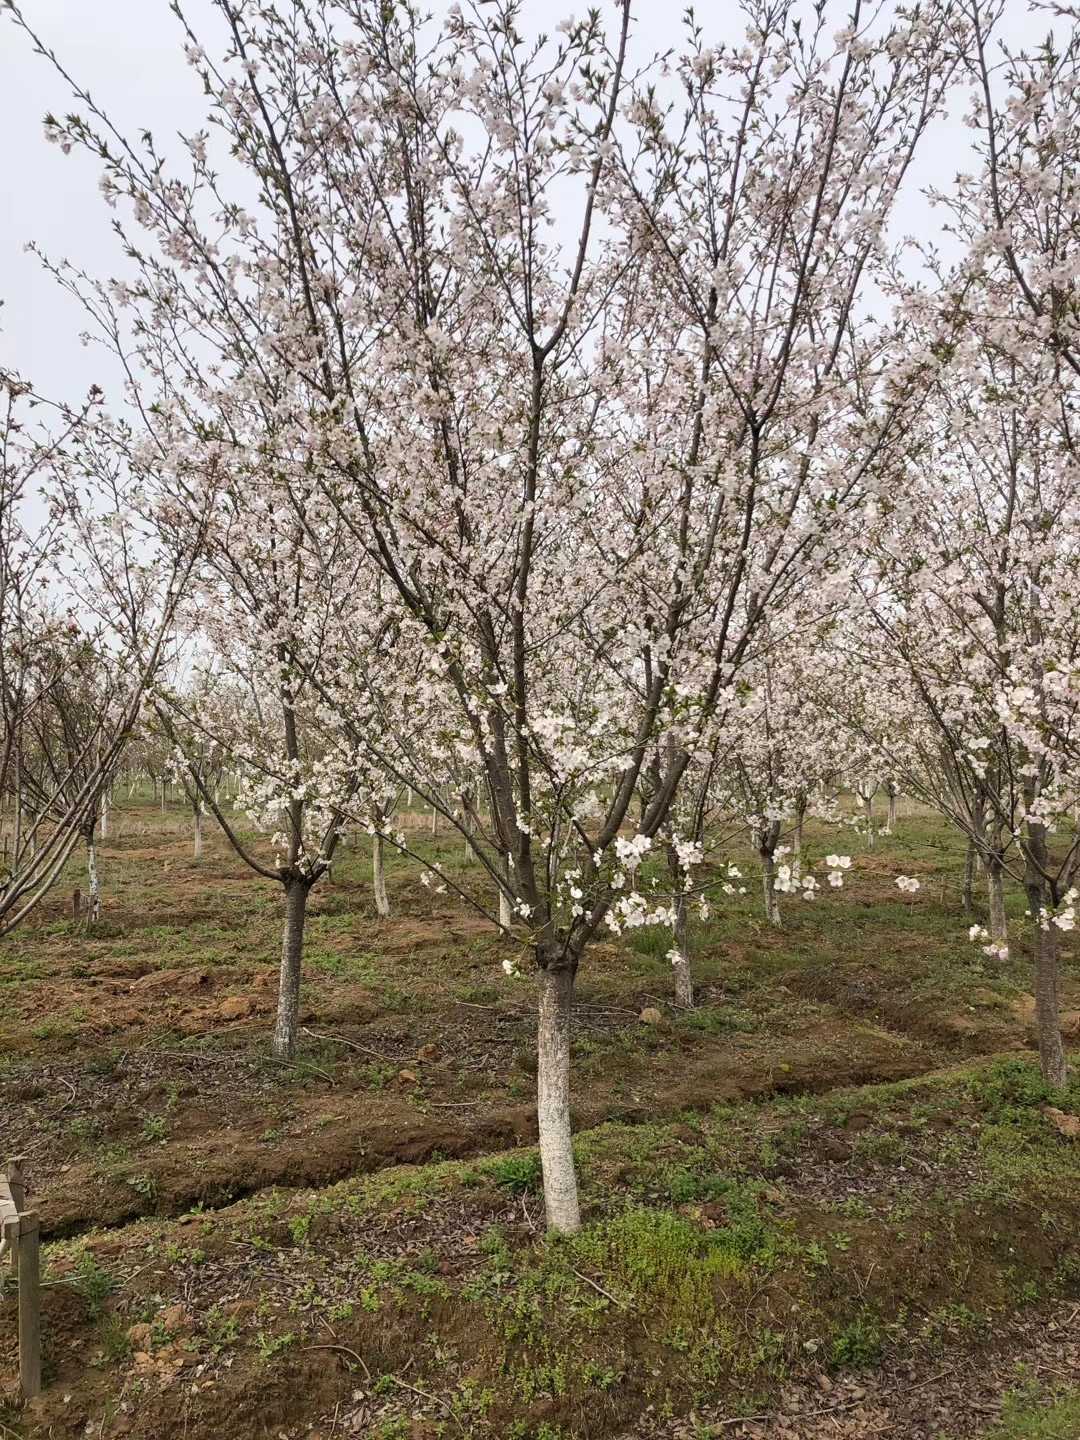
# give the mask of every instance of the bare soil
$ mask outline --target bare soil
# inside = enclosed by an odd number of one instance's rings
[[[1022,1268],[1043,1309],[1019,1316],[1001,1308],[992,1339],[940,1329],[930,1350],[889,1340],[871,1366],[846,1375],[798,1350],[800,1329],[767,1283],[746,1307],[748,1333],[767,1354],[760,1377],[719,1370],[705,1401],[666,1347],[604,1330],[620,1307],[610,1300],[599,1331],[597,1367],[617,1351],[625,1376],[591,1399],[515,1379],[521,1357],[486,1310],[460,1297],[491,1272],[485,1237],[504,1236],[524,1256],[542,1245],[536,1191],[468,1167],[535,1141],[533,986],[504,976],[501,960],[514,952],[483,916],[452,897],[431,895],[404,867],[390,866],[391,920],[375,917],[363,847],[347,853],[310,905],[300,1051],[291,1065],[269,1058],[282,902],[212,835],[200,865],[190,858],[185,815],[132,804],[100,850],[106,900],[103,923],[89,934],[69,918],[74,871],[32,921],[0,947],[0,1070],[4,1153],[24,1155],[54,1281],[44,1292],[49,1390],[27,1411],[15,1405],[14,1303],[0,1308],[0,1423],[15,1434],[164,1437],[505,1435],[533,1439],[739,1435],[802,1440],[887,1434],[964,1439],[985,1433],[1020,1363],[1039,1380],[1076,1372],[1076,1336],[1053,1190],[1032,1178],[1038,1206],[1028,1224],[1022,1184],[991,1204],[977,1138],[943,1109],[929,1123],[914,1113],[880,1134],[875,1109],[880,1088],[918,1077],[964,1076],[1034,1054],[1024,946],[992,966],[966,940],[954,888],[961,859],[924,820],[890,850],[859,856],[843,894],[787,907],[783,932],[762,925],[751,894],[696,934],[697,1006],[689,1013],[672,1006],[663,936],[597,943],[580,978],[575,1026],[575,1129],[604,1156],[609,1132],[624,1138],[617,1161],[598,1163],[589,1211],[598,1224],[614,1203],[672,1206],[706,1232],[728,1220],[652,1184],[665,1146],[698,1162],[700,1125],[730,1114],[747,1151],[730,1172],[780,1193],[778,1216],[811,1252],[837,1213],[874,1262],[814,1292],[813,1307],[890,1310],[890,1286],[908,1286],[927,1310],[987,1306],[977,1275],[992,1262],[972,1239],[972,1273],[934,1289],[908,1283],[895,1217],[914,1205],[928,1224],[958,1184],[968,1207],[949,1227],[1027,1224]],[[392,1193],[351,1219],[336,1210],[338,1188],[386,1173]],[[442,1161],[460,1164],[419,1210],[395,1197],[401,1174],[441,1174]],[[1066,953],[1067,1035],[1080,1039],[1080,972]],[[436,1285],[369,1278],[420,1256]],[[481,882],[460,860],[460,842],[433,841],[467,887]],[[924,879],[917,905],[896,897],[898,873]],[[170,1303],[184,1312],[175,1335],[154,1319]],[[440,1388],[432,1335],[446,1348],[447,1388]],[[159,1326],[145,1349],[127,1333],[142,1323]],[[758,1420],[723,1412],[762,1399]],[[110,1277],[98,1296],[85,1257]],[[572,1282],[602,1302],[607,1285]],[[300,1244],[288,1216],[310,1218]],[[297,1299],[306,1285],[335,1302]],[[355,1295],[381,1296],[369,1314]]]

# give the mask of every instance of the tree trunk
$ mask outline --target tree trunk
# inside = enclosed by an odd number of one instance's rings
[[[277,1016],[271,1044],[272,1053],[279,1058],[292,1058],[295,1048],[298,1019],[304,928],[309,887],[304,881],[295,878],[286,882],[286,912],[284,925]]]
[[[500,887],[499,892],[499,923],[504,929],[509,930],[511,926],[513,917],[510,897],[506,890]],[[509,877],[509,856],[504,862],[504,871]]]
[[[673,907],[675,916],[672,961],[674,977],[674,999],[676,1004],[690,1009],[693,1004],[693,990],[688,931],[688,900],[683,885],[684,878],[679,865],[676,851],[673,846],[668,848],[667,857],[673,892]]]
[[[780,928],[782,923],[778,899],[775,888],[775,862],[773,854],[770,850],[762,853],[763,873],[763,894],[766,917],[770,924]]]
[[[100,818],[100,835],[103,840],[107,838],[108,832],[108,796],[106,793],[102,798]]]
[[[1023,847],[1025,859],[1025,890],[1034,927],[1035,994],[1040,1062],[1043,1079],[1054,1088],[1063,1088],[1068,1077],[1061,1030],[1056,927],[1047,919],[1044,923],[1043,911],[1049,898],[1056,904],[1057,896],[1048,896],[1045,878],[1050,862],[1045,825],[1032,819],[1036,789],[1035,777],[1029,776],[1025,785],[1025,799],[1027,810]]]
[[[575,1233],[581,1228],[577,1181],[571,1139],[570,1106],[570,1024],[575,974],[573,968],[567,965],[560,968],[540,968],[538,980],[538,1042],[537,1107],[540,1151],[547,1222],[549,1229],[564,1233]]]
[[[672,960],[674,976],[674,998],[677,1005],[690,1009],[693,1005],[693,988],[688,933],[688,904],[686,894],[681,892],[676,895],[674,906],[675,912],[674,949],[677,953]]]
[[[1051,923],[1044,929],[1036,918],[1035,939],[1035,988],[1036,1016],[1041,1073],[1047,1084],[1059,1090],[1065,1087],[1068,1076],[1060,1022],[1059,975],[1056,928]],[[1033,916],[1038,917],[1041,896],[1037,891],[1034,897],[1028,892]]]
[[[863,801],[864,817],[866,822],[867,844],[868,848],[874,848],[874,839],[872,805],[872,796],[864,796]]]
[[[985,865],[988,885],[990,932],[992,942],[1007,942],[1008,933],[1003,890],[1003,867],[999,859],[992,855],[987,857]]]
[[[768,922],[777,927],[782,926],[778,899],[775,887],[775,850],[780,834],[780,822],[775,820],[768,823],[767,828],[757,833],[757,846],[762,865],[762,877],[765,912]]]
[[[974,879],[977,857],[977,852],[974,840],[969,838],[966,851],[962,895],[962,908],[965,914],[970,915],[974,914]]]
[[[92,833],[86,841],[87,851],[87,866],[88,888],[86,914],[86,924],[91,927],[99,921],[101,910],[101,900],[100,881],[97,864],[95,840]]]
[[[373,837],[373,882],[375,903],[378,916],[386,919],[390,914],[390,907],[386,887],[384,865],[384,846],[382,834],[376,833]]]
[[[203,853],[203,818],[201,805],[196,803],[193,808],[194,835],[193,844],[193,857],[195,861],[201,861]]]
[[[806,801],[800,798],[796,804],[793,840],[792,873],[796,880],[801,880],[801,870],[804,822],[806,810]]]
[[[891,835],[895,829],[897,817],[897,796],[896,792],[890,789],[888,796],[888,810],[887,827]]]

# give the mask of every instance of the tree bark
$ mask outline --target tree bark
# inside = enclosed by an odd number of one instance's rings
[[[194,836],[193,841],[193,857],[195,861],[200,861],[203,854],[203,817],[201,805],[196,802],[193,807]]]
[[[804,820],[807,806],[806,799],[800,798],[796,803],[793,840],[792,873],[796,880],[801,880],[801,872]]]
[[[872,796],[863,796],[863,802],[864,816],[866,824],[867,840],[867,848],[874,848],[873,814],[872,809]]]
[[[966,852],[962,896],[962,908],[965,914],[971,916],[974,912],[974,879],[977,856],[977,852],[974,840],[969,838]]]
[[[894,832],[896,826],[897,814],[897,794],[891,787],[888,793],[888,810],[887,827],[890,833]]]
[[[1008,934],[1003,888],[1003,866],[998,858],[992,855],[987,857],[985,865],[987,877],[989,905],[989,926],[991,939],[996,942],[1007,942]]]
[[[1068,1074],[1060,1021],[1059,973],[1056,930],[1052,923],[1044,929],[1036,919],[1035,940],[1035,988],[1036,1016],[1041,1073],[1046,1083],[1057,1089],[1063,1089],[1067,1082]],[[1032,916],[1038,916],[1037,904],[1032,903]]]
[[[673,957],[674,987],[675,1004],[688,1008],[693,1007],[693,987],[688,935],[688,904],[685,892],[676,895],[674,907],[675,911],[674,947],[678,957]]]
[[[538,989],[538,1041],[537,1108],[540,1151],[547,1222],[549,1229],[564,1233],[577,1233],[581,1224],[576,1172],[572,1147],[570,1113],[570,1024],[575,976],[573,966],[564,965],[559,968],[540,968]]]
[[[379,917],[386,918],[390,916],[390,906],[386,889],[384,863],[384,846],[382,834],[376,833],[373,837],[373,885],[376,910]]]
[[[691,1009],[693,1003],[693,989],[688,930],[689,908],[687,896],[683,887],[683,877],[674,847],[669,847],[667,858],[673,893],[673,906],[675,917],[672,962],[674,978],[674,994],[675,1004]]]
[[[290,1058],[294,1055],[298,1022],[304,929],[309,886],[302,879],[292,878],[285,883],[286,905],[279,983],[278,1009],[271,1045],[272,1053],[279,1058]]]
[[[512,923],[512,909],[510,897],[506,890],[500,887],[499,892],[499,923],[503,928],[508,930]],[[504,872],[509,876],[509,856],[504,862]]]

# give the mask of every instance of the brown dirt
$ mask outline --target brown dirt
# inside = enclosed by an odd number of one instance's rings
[[[1018,1385],[1042,1391],[1048,1405],[1063,1382],[1080,1382],[1080,1309],[1069,1301],[999,1325],[992,1343],[979,1347],[952,1345],[933,1353],[889,1360],[872,1371],[835,1378],[825,1373],[785,1387],[769,1412],[743,1420],[717,1409],[703,1406],[679,1420],[664,1421],[648,1414],[618,1440],[699,1440],[703,1434],[725,1435],[737,1440],[869,1440],[882,1435],[904,1440],[973,1440],[988,1433],[1000,1416],[1005,1395]]]
[[[530,1103],[508,1104],[473,1069],[486,1063],[516,1071],[512,1052],[528,1044],[528,1017],[514,1012],[497,1046],[483,1038],[491,1019],[464,1007],[453,1031],[447,1023],[433,1032],[378,1022],[349,1030],[396,1075],[408,1064],[418,1081],[404,1092],[372,1090],[360,1056],[342,1046],[345,1060],[298,1086],[287,1072],[268,1065],[260,1055],[133,1048],[102,1073],[86,1062],[13,1067],[6,1142],[27,1155],[31,1195],[48,1234],[70,1234],[91,1225],[116,1225],[141,1214],[174,1215],[198,1203],[214,1207],[269,1185],[317,1185],[389,1164],[459,1157],[533,1141],[536,1109]],[[626,1072],[580,1088],[574,1119],[579,1130],[608,1120],[639,1121],[771,1094],[820,1093],[841,1085],[907,1078],[930,1069],[931,1057],[882,1035],[820,1021],[797,1038],[766,1044],[742,1035],[697,1047],[675,1035],[663,1036],[660,1047],[624,1061]],[[150,1115],[161,1115],[167,1135],[150,1139],[142,1129]],[[435,1048],[436,1060],[417,1059],[425,1045]],[[93,1135],[90,1145],[73,1138],[73,1128]],[[471,1092],[481,1098],[452,1100],[440,1097]],[[439,1045],[420,1037],[438,1033]]]
[[[59,892],[0,954],[0,1023],[5,1149],[27,1154],[32,1200],[53,1238],[97,1227],[126,1227],[94,1243],[127,1254],[130,1222],[143,1215],[178,1216],[195,1206],[221,1207],[274,1186],[318,1186],[386,1166],[476,1155],[533,1140],[535,1048],[531,987],[501,975],[505,946],[481,917],[449,900],[433,913],[431,893],[391,873],[394,919],[375,918],[365,871],[347,856],[311,906],[301,1052],[295,1068],[271,1063],[264,1052],[275,996],[280,897],[242,870],[214,836],[201,866],[191,862],[187,836],[156,834],[156,814],[116,830],[103,849],[107,918],[94,936],[66,925],[67,901]],[[852,937],[851,956],[814,963],[818,932],[773,934],[753,922],[703,958],[698,1012],[688,1017],[668,1004],[664,967],[617,944],[596,944],[581,979],[576,1023],[575,1124],[579,1132],[609,1120],[644,1122],[776,1094],[826,1094],[837,1087],[917,1076],[960,1058],[1031,1047],[1029,1021],[991,990],[961,1010],[919,984],[933,975],[934,937],[890,934],[890,964],[879,963],[876,940]],[[447,1417],[418,1396],[412,1406],[368,1393],[352,1405],[343,1353],[289,1351],[267,1366],[246,1350],[224,1380],[202,1375],[181,1353],[177,1383],[142,1390],[138,1415],[116,1414],[105,1435],[273,1437],[320,1414],[325,1433],[369,1436],[389,1411],[428,1426]],[[814,1127],[798,1159],[801,1199],[807,1204],[930,1191],[948,1178],[948,1162],[922,1158],[883,1177],[860,1168],[858,1123]],[[51,1393],[33,1411],[40,1435],[85,1434],[64,1411],[67,1383],[100,1414],[116,1387],[103,1369],[98,1394],[86,1368],[100,1337],[79,1297],[62,1287],[46,1292],[56,1371]],[[796,1440],[878,1433],[924,1422],[890,1394],[901,1375],[887,1372],[847,1409],[827,1408],[787,1429]],[[254,1305],[265,1256],[219,1251],[207,1240],[209,1260],[180,1299],[201,1309],[212,1303]],[[428,1340],[435,1307],[388,1310],[359,1330],[368,1362],[401,1371],[402,1359]],[[450,1265],[471,1265],[468,1238],[495,1216],[512,1231],[529,1209],[484,1195],[425,1219],[454,1231]],[[931,874],[931,865],[877,854],[859,857],[859,906],[895,900],[894,874]],[[0,1310],[0,1371],[12,1371],[10,1300]],[[411,1253],[422,1240],[400,1216],[392,1247]],[[646,1416],[633,1437],[688,1436]],[[818,1392],[805,1390],[784,1399],[784,1413],[812,1410]],[[917,1384],[943,1405],[948,1393],[926,1368]],[[140,1280],[141,1294],[169,1288],[168,1271]],[[771,1420],[745,1434],[790,1440]],[[851,1430],[863,1402],[875,1430]],[[644,1026],[637,1017],[659,1007],[664,1023]],[[782,958],[802,944],[808,950],[790,970]],[[384,1244],[377,1229],[355,1243]]]

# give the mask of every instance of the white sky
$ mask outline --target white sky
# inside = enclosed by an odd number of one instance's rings
[[[41,119],[48,109],[62,114],[73,108],[63,81],[4,17],[0,7],[0,134],[3,138],[0,195],[0,363],[17,369],[40,391],[56,399],[77,400],[92,382],[104,384],[109,399],[116,400],[115,372],[104,355],[79,343],[84,321],[76,301],[64,294],[23,246],[33,238],[55,259],[66,257],[95,276],[121,271],[108,210],[98,192],[98,167],[85,155],[64,156],[42,138]],[[164,0],[23,0],[29,17],[60,58],[125,132],[150,128],[162,149],[169,134],[198,128],[204,114],[198,82],[183,60],[178,25]],[[683,0],[635,0],[635,53],[638,58],[681,43]],[[953,172],[966,166],[966,130],[948,121],[925,143],[915,184],[946,183]],[[743,27],[735,0],[698,0],[695,11],[710,43],[737,38]],[[1002,34],[1011,45],[1032,44],[1046,28],[1045,17],[1031,18],[1026,0],[1007,0]],[[584,0],[529,0],[527,15],[535,26],[551,29],[562,16],[585,9]],[[899,220],[900,232],[924,233],[937,222],[918,194],[910,194]],[[186,0],[197,30],[214,33],[213,0]],[[449,0],[428,0],[434,11],[444,10]],[[847,7],[835,4],[837,29]]]

